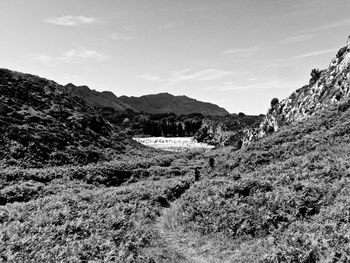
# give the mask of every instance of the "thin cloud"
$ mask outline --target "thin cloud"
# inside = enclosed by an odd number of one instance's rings
[[[260,61],[256,63],[263,63],[265,66],[272,65],[275,63],[280,66],[281,63],[290,63],[290,61],[307,58],[322,55],[335,53],[340,49],[338,48],[329,48],[331,49],[327,49],[310,52],[305,53],[293,56],[282,58],[273,59]]]
[[[32,55],[31,57],[40,62],[44,64],[48,64],[52,62],[53,60],[53,58],[52,57],[45,54],[35,54],[37,55]]]
[[[94,61],[103,61],[108,59],[109,58],[105,55],[99,52],[94,50],[90,50],[83,48],[79,47],[81,48],[73,48],[62,53],[61,55],[57,56],[52,56],[45,54],[37,54],[30,56],[34,59],[44,64],[50,65],[54,65],[58,63],[62,63],[77,64],[89,62]]]
[[[252,57],[258,50],[258,47],[251,47],[247,48],[233,48],[225,50],[222,53],[221,51],[221,55],[228,57],[232,62],[236,62],[236,63],[245,61]]]
[[[350,26],[350,19],[346,19],[326,25],[316,28],[316,30],[320,30],[331,29],[341,27]]]
[[[167,76],[163,77],[153,74],[143,74],[138,76],[138,78],[148,81],[159,81],[163,82],[162,88],[168,87],[181,82],[198,82],[215,81],[230,76],[235,72],[216,69],[206,69],[198,71],[194,71],[187,68],[182,70],[174,72]]]
[[[68,16],[55,17],[47,18],[43,20],[44,22],[52,24],[61,26],[76,27],[84,25],[92,24],[97,23],[97,19],[92,17],[79,16],[75,16],[67,15]]]
[[[112,35],[111,33],[111,38],[114,40],[122,40],[126,41],[135,39],[136,38],[125,34],[119,33],[113,33]]]
[[[172,80],[177,81],[183,81],[187,80],[194,81],[208,81],[220,79],[227,76],[231,75],[232,73],[231,71],[227,71],[216,69],[207,69],[196,72],[190,73],[188,73],[184,72],[179,74],[179,73],[174,74],[171,78]]]
[[[249,48],[238,48],[228,49],[222,52],[221,54],[224,55],[249,55],[257,51],[259,49],[256,47],[253,47]]]
[[[189,69],[185,69],[180,71],[174,72],[169,77],[165,79],[165,82],[162,88],[171,86],[177,83],[184,82],[200,82],[213,81],[218,80],[224,78],[233,74],[233,73],[234,72],[217,69],[207,69],[195,72],[193,72]]]
[[[235,84],[231,82],[226,83],[222,83],[220,87],[215,87],[215,89],[225,91],[243,90],[254,89],[284,89],[289,88],[294,89],[301,85],[300,84],[299,82],[293,81],[272,80],[272,81],[261,82],[253,84],[246,85],[244,84],[241,85]]]
[[[302,34],[304,35],[300,35],[289,37],[283,40],[282,41],[283,44],[291,44],[303,42],[314,38],[316,36],[313,34]]]
[[[164,30],[169,30],[180,26],[183,25],[183,22],[175,21],[171,22],[169,22],[161,25],[160,24],[159,29]]]
[[[59,59],[64,62],[69,63],[82,63],[90,60],[101,61],[106,60],[107,56],[97,51],[93,50],[89,50],[82,48],[73,48],[63,53],[61,57]]]
[[[275,80],[273,81],[271,81],[259,83],[247,85],[238,85],[231,82],[224,83],[223,82],[219,88],[221,90],[234,90],[251,89],[255,89],[260,88],[258,89],[265,88],[273,88],[280,82]]]
[[[124,25],[123,24],[122,29],[129,32],[133,32],[136,31],[137,28],[136,25],[135,25],[127,24],[129,25]]]
[[[330,48],[332,49],[327,49],[311,52],[306,53],[295,56],[288,58],[289,59],[298,59],[311,57],[325,54],[334,53],[340,48]]]
[[[151,74],[143,74],[138,76],[137,77],[137,78],[148,81],[158,81],[162,79],[159,76]]]

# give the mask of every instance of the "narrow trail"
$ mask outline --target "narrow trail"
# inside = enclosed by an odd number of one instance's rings
[[[157,232],[159,239],[154,247],[147,252],[155,258],[157,263],[167,262],[168,263],[240,263],[257,262],[261,254],[257,241],[252,242],[248,240],[229,240],[221,238],[209,237],[202,237],[196,233],[184,230],[180,220],[181,214],[178,203],[184,193],[195,186],[198,182],[194,182],[188,190],[184,192],[175,201],[171,202],[169,207],[163,209],[161,216],[157,220],[153,228]]]
[[[198,182],[194,182],[188,190],[186,191],[179,197],[175,201],[171,202],[169,207],[164,209],[161,216],[157,220],[155,224],[155,229],[159,236],[159,242],[158,247],[151,252],[159,260],[156,262],[179,263],[220,263],[239,262],[237,261],[232,261],[232,254],[236,251],[228,251],[226,246],[222,245],[222,241],[212,239],[208,239],[201,237],[196,233],[185,231],[179,222],[180,215],[178,202],[183,194],[193,187]]]
[[[173,262],[194,263],[201,263],[232,262],[223,259],[222,257],[218,258],[218,251],[214,251],[212,241],[204,239],[194,233],[184,231],[177,221],[178,213],[178,207],[175,201],[169,208],[168,208],[163,211],[163,215],[159,218],[156,224],[156,228],[164,246],[168,253],[171,252],[178,256],[182,260]]]

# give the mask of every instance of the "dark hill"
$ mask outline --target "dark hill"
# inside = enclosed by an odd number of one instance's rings
[[[175,113],[176,115],[196,113],[200,113],[204,115],[223,116],[229,114],[225,109],[221,108],[214,104],[195,100],[186,96],[174,96],[168,93],[164,93],[141,96],[142,97],[130,97],[124,96],[118,97],[110,91],[98,92],[100,91],[92,90],[86,86],[76,86],[70,83],[65,86],[66,88],[70,90],[72,94],[77,96],[84,100],[89,106],[96,108],[111,108],[118,112],[130,111],[147,113],[152,114],[158,114]]]
[[[100,92],[93,90],[89,89],[89,87],[85,86],[74,86],[76,85],[70,83],[65,86],[68,89],[72,92],[72,94],[77,96],[84,100],[87,104],[93,107],[99,108],[106,107],[112,108],[117,111],[125,111],[129,109],[130,110],[137,111],[136,109],[125,103],[121,100],[115,95],[111,92],[108,91]]]
[[[190,98],[186,96],[175,96],[168,93],[158,93],[160,94],[155,94],[138,97],[132,97],[122,96],[118,98],[132,107],[140,111],[156,114],[163,113],[174,113],[178,115],[185,114],[196,113],[200,113],[204,115],[212,115],[223,116],[229,114],[225,109],[211,103],[198,101],[194,99]]]
[[[125,145],[120,139],[114,141],[115,129],[82,100],[76,96],[72,96],[68,89],[52,81],[35,76],[11,71],[0,68],[0,165],[40,166],[51,164],[85,163],[107,159],[107,152],[122,152]]]

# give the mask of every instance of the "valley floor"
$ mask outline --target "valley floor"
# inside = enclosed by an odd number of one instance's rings
[[[236,262],[285,263],[350,262],[350,110],[350,101],[341,108],[334,107],[308,120],[282,129],[237,151],[229,147],[208,151],[191,151],[180,153],[154,152],[147,156],[139,152],[121,159],[82,166],[68,166],[31,169],[17,168],[3,168],[0,172],[0,262],[108,262],[143,263]],[[194,172],[196,167],[200,168],[201,179],[194,183]],[[215,160],[214,168],[207,167],[210,156]]]

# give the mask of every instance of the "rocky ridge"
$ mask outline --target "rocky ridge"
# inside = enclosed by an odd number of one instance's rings
[[[308,84],[297,90],[288,97],[280,102],[276,101],[272,103],[270,108],[267,113],[265,118],[257,132],[253,131],[248,131],[246,138],[246,142],[256,137],[260,138],[266,134],[276,131],[282,126],[294,122],[300,121],[312,116],[315,112],[328,106],[339,102],[346,98],[348,98],[350,94],[350,45],[346,45],[339,50],[335,57],[331,62],[328,68],[324,70],[320,70],[314,69],[311,74],[311,78]]]

